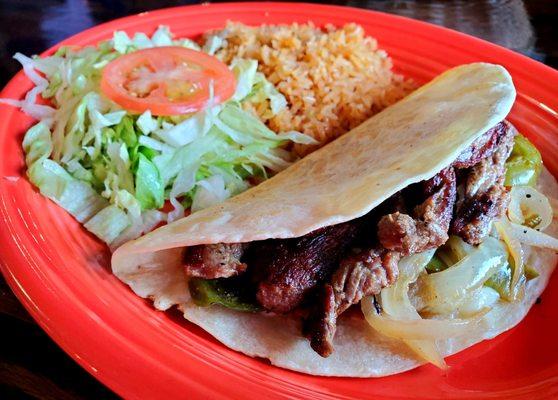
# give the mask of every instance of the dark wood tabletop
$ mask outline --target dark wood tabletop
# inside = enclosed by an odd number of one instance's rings
[[[477,36],[517,51],[558,69],[558,0],[462,0],[428,1],[404,0],[390,1],[380,0],[356,1],[324,1],[318,2],[353,6],[393,13],[434,23]],[[0,349],[0,398],[77,399],[104,399],[117,398],[114,394],[82,369],[51,340],[35,323],[20,304],[0,276],[0,325],[4,334]],[[10,57],[17,51],[29,55],[39,53],[71,35],[108,20],[149,10],[173,6],[199,3],[195,1],[146,0],[0,0],[0,88],[19,70],[19,64]]]

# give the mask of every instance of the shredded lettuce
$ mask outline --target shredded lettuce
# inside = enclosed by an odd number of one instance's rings
[[[138,153],[137,168],[135,176],[135,187],[136,191],[135,196],[143,209],[154,209],[161,208],[164,203],[164,188],[163,183],[157,168],[143,153]]]
[[[249,60],[239,59],[234,62],[232,66],[232,70],[237,80],[237,84],[235,92],[232,99],[238,101],[239,101],[247,97],[251,92],[254,85],[257,71],[258,62],[255,60]]]
[[[249,96],[251,102],[258,103],[265,101],[265,99],[269,100],[271,115],[277,114],[288,107],[286,99],[275,87],[272,83],[267,80],[263,74],[258,72],[255,76],[254,84],[251,92]]]
[[[225,186],[225,181],[223,177],[219,175],[214,175],[206,179],[197,182],[197,188],[193,199],[191,208],[193,212],[212,206],[221,202],[230,196],[230,193]]]
[[[196,114],[155,118],[148,110],[139,116],[129,113],[103,96],[99,86],[103,68],[117,57],[142,49],[160,46],[182,46],[213,54],[226,43],[220,36],[209,37],[203,50],[193,41],[186,39],[174,39],[168,28],[161,26],[150,36],[140,32],[132,36],[120,31],[115,32],[112,39],[93,46],[77,49],[63,46],[52,56],[43,58],[14,55],[35,87],[22,100],[0,99],[0,102],[20,107],[39,122],[28,131],[23,142],[29,179],[47,196],[69,212],[89,230],[112,247],[139,236],[162,222],[175,220],[183,216],[186,208],[191,207],[192,212],[211,206],[249,188],[252,177],[267,179],[269,171],[276,172],[288,167],[294,160],[291,154],[281,147],[288,142],[315,144],[313,139],[298,132],[274,132],[243,106],[245,102],[268,107],[266,113],[272,116],[287,108],[286,99],[258,70],[258,64],[256,60],[237,59],[230,66],[237,80],[236,92],[225,104],[211,105]],[[169,213],[160,211],[167,200],[173,206]],[[51,103],[45,105],[41,97]]]
[[[64,208],[80,222],[85,222],[102,209],[108,205],[107,201],[84,182],[72,177],[64,168],[54,161],[48,158],[52,150],[52,143],[49,129],[45,124],[39,123],[30,129],[24,137],[23,146],[26,153],[26,162],[28,166],[28,175],[30,179],[40,190],[43,195],[51,199]]]
[[[88,221],[84,225],[89,231],[111,244],[120,234],[123,231],[131,224],[127,214],[120,208],[115,205],[111,205],[104,208],[96,214]]]

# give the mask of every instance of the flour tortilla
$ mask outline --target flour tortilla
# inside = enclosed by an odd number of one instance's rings
[[[156,309],[165,310],[176,304],[183,312],[186,319],[199,325],[229,347],[249,355],[268,358],[274,365],[318,375],[353,376],[383,376],[413,368],[421,363],[401,342],[378,335],[360,318],[341,318],[335,340],[335,352],[327,359],[319,357],[300,334],[300,322],[287,316],[275,316],[237,312],[217,306],[203,308],[195,306],[191,300],[181,262],[183,248],[194,245],[227,242],[247,242],[272,238],[298,237],[321,227],[339,223],[362,216],[393,194],[413,183],[428,179],[448,165],[478,137],[507,116],[515,98],[515,90],[508,72],[500,66],[483,63],[475,63],[452,69],[330,144],[315,152],[266,182],[221,204],[198,212],[123,245],[113,254],[112,267],[116,276],[129,285],[139,296],[153,299]],[[552,254],[540,250],[537,254],[537,263],[542,276],[528,283],[527,294],[522,303],[499,305],[484,318],[477,330],[466,337],[441,343],[443,354],[450,354],[508,329],[521,320],[546,284],[556,260]],[[547,173],[545,179],[554,183]],[[556,186],[546,184],[545,190]]]

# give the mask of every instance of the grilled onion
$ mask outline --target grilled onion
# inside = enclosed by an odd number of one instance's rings
[[[423,319],[419,317],[421,319],[396,319],[387,315],[377,313],[374,306],[372,297],[366,297],[361,303],[363,312],[367,321],[378,331],[388,336],[411,341],[434,341],[440,339],[447,339],[465,335],[473,326],[477,324],[490,308],[484,307],[474,312],[474,317],[463,319]],[[488,290],[494,291],[488,287]]]
[[[515,186],[511,188],[510,197],[510,201],[507,214],[511,222],[531,227],[536,229],[543,230],[549,226],[552,222],[553,216],[553,210],[548,198],[531,186]]]
[[[401,339],[421,358],[443,369],[448,368],[437,347],[434,334],[437,329],[419,324],[423,321],[408,297],[408,285],[416,280],[434,254],[434,250],[429,251],[403,258],[399,264],[399,278],[393,286],[382,290],[380,298],[384,315],[378,315],[373,304],[373,298],[369,297],[361,300],[361,308],[368,323],[379,332],[385,335]]]
[[[511,300],[514,301],[518,299],[524,293],[521,289],[525,282],[524,271],[524,252],[520,242],[510,231],[510,223],[504,218],[499,221],[495,221],[494,225],[500,237],[507,247],[509,254],[511,255],[510,266],[512,270],[512,276],[510,284],[510,288]]]
[[[500,299],[500,294],[495,290],[486,286],[482,286],[465,299],[459,307],[459,315],[463,318],[468,318],[470,317],[479,319],[479,313],[484,316],[483,312],[492,308]]]
[[[520,242],[527,245],[543,248],[548,248],[553,250],[558,251],[558,239],[537,230],[524,226],[510,222],[509,224],[509,234]]]
[[[424,301],[424,310],[430,313],[441,314],[452,314],[464,300],[475,290],[482,286],[487,279],[507,262],[507,253],[502,242],[489,236],[481,245],[472,248],[468,255],[452,266],[443,271],[422,276],[419,281],[421,288],[421,296]]]

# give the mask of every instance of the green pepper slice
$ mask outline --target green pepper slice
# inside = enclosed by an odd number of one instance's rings
[[[506,173],[505,186],[511,186],[526,185],[535,186],[542,169],[542,158],[540,153],[537,149],[527,138],[520,134],[515,137],[514,146],[512,152],[506,163]]]
[[[253,312],[261,311],[261,307],[257,306],[254,293],[250,289],[246,283],[236,278],[207,279],[193,278],[188,281],[190,293],[195,304],[199,306],[206,307],[214,304],[218,304],[228,308],[240,311]]]

